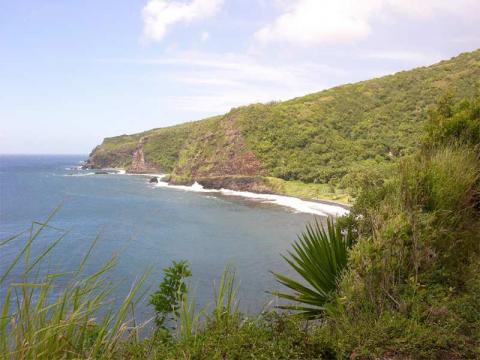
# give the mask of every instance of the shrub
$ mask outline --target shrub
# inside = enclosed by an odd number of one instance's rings
[[[181,304],[187,292],[187,286],[184,280],[192,275],[187,262],[183,261],[178,262],[174,261],[171,266],[163,269],[164,277],[162,281],[159,285],[159,289],[150,296],[149,302],[154,308],[156,315],[156,323],[158,328],[165,328],[166,324],[165,323],[169,320],[174,320],[178,317]]]
[[[432,146],[444,145],[454,143],[477,146],[480,144],[480,97],[470,100],[465,100],[455,103],[452,94],[447,94],[440,99],[439,103],[435,109],[430,110],[429,116],[429,120],[426,127],[427,133],[425,144]]]
[[[455,147],[445,147],[435,152],[429,160],[429,165],[426,182],[427,180],[429,203],[426,205],[431,209],[435,209],[441,211],[453,211],[460,210],[469,204],[465,203],[469,201],[474,194],[479,178],[480,168],[478,156],[474,151],[467,148]]]
[[[465,132],[441,132],[430,139],[418,153],[402,160],[393,175],[380,186],[368,186],[364,188],[353,209],[353,214],[357,220],[359,236],[357,243],[350,252],[349,265],[340,282],[338,296],[325,305],[327,327],[337,340],[334,346],[337,356],[349,356],[353,358],[367,358],[390,357],[429,359],[443,359],[478,358],[480,354],[478,343],[480,328],[478,317],[479,292],[478,263],[480,252],[480,214],[476,206],[479,190],[480,166],[476,148],[478,144],[472,144]],[[465,110],[465,105],[446,106],[442,102],[436,112],[449,119],[457,119]]]

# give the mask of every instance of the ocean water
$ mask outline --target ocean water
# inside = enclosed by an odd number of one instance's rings
[[[188,260],[193,273],[190,282],[200,306],[211,302],[213,286],[227,263],[235,267],[240,287],[240,309],[246,312],[257,312],[273,299],[267,292],[279,288],[269,271],[291,273],[279,254],[285,253],[307,222],[316,218],[324,221],[325,217],[295,211],[291,208],[263,202],[261,200],[227,196],[218,192],[196,192],[149,184],[149,177],[119,174],[95,175],[74,169],[87,156],[40,156],[2,155],[0,159],[0,240],[29,228],[33,221],[44,221],[56,207],[62,206],[50,223],[52,227],[35,244],[35,249],[43,249],[61,229],[70,231],[47,260],[48,268],[54,271],[71,271],[76,267],[96,236],[100,238],[87,264],[87,272],[92,272],[113,256],[118,256],[118,264],[108,277],[117,285],[114,295],[119,298],[126,294],[135,278],[150,266],[153,270],[146,284],[154,289],[161,280],[161,270],[175,260]],[[5,247],[0,247],[0,273],[4,270],[23,244],[25,238],[19,238]],[[137,316],[145,320],[153,315],[145,300],[137,311]],[[11,275],[12,282],[18,274],[14,271]],[[5,289],[0,289],[1,296]]]

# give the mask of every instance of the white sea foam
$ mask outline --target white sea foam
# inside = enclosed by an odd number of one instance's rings
[[[164,177],[168,174],[164,174],[146,173],[127,173],[125,169],[120,169],[117,168],[113,169],[104,169],[107,171],[111,170],[115,171],[112,173],[115,175],[122,175],[135,176],[152,177],[156,177],[159,179],[165,178]]]
[[[196,182],[191,186],[177,185],[171,185],[166,182],[160,181],[154,186],[187,191],[200,192],[205,193],[210,192],[210,193],[214,192],[229,196],[235,196],[257,200],[262,202],[274,204],[290,208],[298,212],[304,213],[308,213],[323,216],[327,216],[331,215],[336,216],[341,216],[349,213],[349,211],[343,207],[338,205],[303,200],[298,198],[280,195],[266,194],[262,194],[244,191],[237,191],[226,189],[214,190],[216,189],[205,189],[203,186]]]
[[[243,191],[235,191],[227,189],[221,189],[220,192],[225,195],[238,196],[248,198],[261,200],[264,202],[271,203],[293,209],[298,212],[307,213],[323,216],[333,215],[334,216],[339,216],[346,215],[349,211],[343,207],[337,205],[318,202],[308,201],[293,197],[281,195],[267,194],[261,194]]]
[[[78,177],[87,176],[95,175],[95,172],[90,172],[86,173],[79,173],[65,174],[64,176]]]
[[[121,168],[100,168],[102,169],[97,169],[97,172],[107,172],[109,176],[110,175],[122,175],[126,174],[126,170]]]
[[[212,189],[207,189],[203,188],[203,186],[196,182],[192,185],[191,186],[181,185],[172,185],[168,183],[163,181],[160,181],[154,185],[157,187],[159,187],[173,189],[186,191],[199,192],[205,192],[203,193],[210,192],[219,192],[218,190]]]
[[[165,178],[166,174],[128,174],[125,169],[116,169],[101,169],[115,175],[123,175],[153,177],[158,177],[158,183],[151,183],[156,187],[166,188],[178,190],[206,193],[217,193],[228,196],[236,196],[261,201],[261,202],[274,204],[295,210],[296,212],[307,213],[323,216],[341,216],[349,213],[348,209],[338,205],[312,201],[308,201],[293,197],[281,195],[267,194],[262,194],[245,191],[236,191],[228,189],[205,189],[202,185],[197,182],[190,186],[182,185],[172,185],[160,180]],[[68,176],[84,176],[95,175],[95,172],[72,174]]]
[[[151,173],[148,173],[144,174],[139,174],[137,175],[151,177],[156,177],[160,180],[167,176],[167,174],[157,174]]]

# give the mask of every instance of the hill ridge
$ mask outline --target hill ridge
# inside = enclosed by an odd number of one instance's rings
[[[480,78],[480,50],[474,50],[429,66],[399,72],[381,77],[338,86],[281,102],[259,103],[233,108],[226,114],[167,127],[154,129],[135,134],[107,138],[91,152],[87,164],[91,167],[121,167],[130,170],[140,138],[144,138],[142,149],[146,165],[145,169],[135,166],[135,173],[153,169],[171,174],[170,181],[177,183],[189,183],[200,180],[209,185],[206,179],[216,177],[267,177],[316,184],[328,184],[332,188],[345,187],[345,178],[353,174],[360,168],[386,164],[398,157],[411,153],[420,140],[416,138],[420,131],[428,110],[442,94],[449,91],[459,98],[473,96],[478,89]],[[264,186],[264,190],[278,191],[272,186]]]

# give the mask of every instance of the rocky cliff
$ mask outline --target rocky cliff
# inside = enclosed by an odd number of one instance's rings
[[[144,137],[141,137],[132,155],[131,165],[127,168],[130,173],[149,173],[158,171],[159,169],[149,162],[145,161],[145,157],[143,147],[148,138]]]

